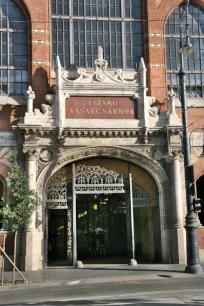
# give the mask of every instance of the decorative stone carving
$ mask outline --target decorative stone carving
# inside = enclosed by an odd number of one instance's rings
[[[42,108],[43,115],[48,116],[52,116],[52,105],[48,104],[43,104],[45,103],[41,104],[41,108]],[[48,100],[49,104],[50,103],[52,102]]]
[[[136,84],[138,81],[138,77],[136,72],[134,79],[130,80],[125,80],[123,76],[123,72],[122,69],[118,69],[112,74],[110,74],[112,73],[107,71],[108,63],[103,57],[103,48],[100,46],[98,46],[98,57],[95,61],[95,71],[92,73],[83,68],[78,68],[77,71],[77,75],[72,72],[72,74],[67,71],[62,71],[62,79],[67,83],[73,83],[71,84],[78,83],[85,84],[92,83],[105,82],[110,84],[113,83]]]
[[[52,159],[53,155],[53,152],[50,150],[43,150],[40,155],[40,159],[44,162],[47,162]]]
[[[103,54],[103,48],[100,46],[98,46],[98,59],[95,60],[95,64],[96,68],[95,76],[96,80],[100,82],[104,81],[104,80],[106,76],[106,72],[105,74],[108,64],[108,63],[105,59],[104,61]]]
[[[156,117],[159,115],[160,108],[158,104],[157,105],[155,97],[148,96],[146,97],[148,108],[148,112],[149,116]]]
[[[176,113],[176,99],[176,94],[172,88],[169,91],[168,96],[164,99],[167,101],[168,105],[167,115],[168,119],[168,125],[177,126],[181,125],[181,121]]]
[[[32,161],[36,161],[39,155],[38,150],[35,148],[24,148],[23,151],[23,153],[27,154],[28,160]]]
[[[157,160],[158,161],[163,159],[164,153],[161,149],[156,149],[154,153],[154,157],[156,161]]]
[[[33,114],[33,100],[35,99],[35,95],[34,91],[33,91],[31,86],[29,86],[27,92],[26,90],[25,96],[27,99],[27,113]]]
[[[176,114],[176,110],[175,106],[176,102],[175,100],[176,94],[172,88],[171,88],[166,99],[168,102],[168,111],[167,113],[169,117],[172,113],[174,115]]]

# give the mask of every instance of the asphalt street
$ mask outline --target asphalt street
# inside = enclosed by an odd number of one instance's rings
[[[183,279],[183,278],[176,279],[166,278],[162,278],[159,280],[150,280],[118,281],[110,283],[85,284],[81,284],[69,286],[56,286],[39,288],[21,289],[14,290],[14,288],[9,291],[0,291],[0,305],[9,306],[22,306],[26,305],[47,306],[70,306],[89,305],[93,306],[122,305],[150,305],[154,306],[191,305],[204,305],[204,278],[200,278],[193,276],[192,277]]]

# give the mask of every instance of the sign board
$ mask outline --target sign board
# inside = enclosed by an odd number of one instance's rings
[[[66,100],[65,106],[66,118],[71,119],[137,119],[136,108],[136,101],[131,98],[127,97],[78,97],[74,96],[76,97],[71,97]]]

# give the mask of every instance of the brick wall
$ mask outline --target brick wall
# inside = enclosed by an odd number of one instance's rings
[[[54,83],[51,79],[51,53],[50,30],[50,8],[49,4],[50,0],[40,0],[36,1],[30,0],[24,0],[24,2],[18,0],[14,0],[24,12],[28,21],[30,34],[29,39],[29,43],[30,47],[29,52],[29,82],[32,86],[36,94],[35,105],[34,107],[38,107],[44,102],[44,98],[48,90],[52,87]],[[164,98],[167,94],[166,66],[165,45],[165,22],[170,14],[183,0],[147,0],[142,3],[144,3],[144,29],[145,33],[144,42],[144,55],[148,70],[147,80],[149,89],[148,94],[156,97],[158,101],[162,103],[164,102]],[[11,120],[16,121],[9,114],[9,110],[5,109],[6,114],[1,116],[5,119],[0,123],[0,130],[9,130],[11,127]],[[199,109],[198,113],[196,109],[189,110],[189,122],[201,118],[204,114],[204,110]],[[195,0],[196,3],[204,6],[204,0]],[[151,36],[152,33],[156,33],[161,36]],[[161,45],[161,47],[153,47],[154,44]],[[195,128],[200,123],[195,124],[193,128]],[[43,41],[43,43],[35,43],[38,41]],[[15,119],[17,120],[19,116],[18,113]],[[154,65],[161,65],[161,67],[157,67]]]

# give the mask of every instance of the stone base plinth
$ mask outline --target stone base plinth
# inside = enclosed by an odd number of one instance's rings
[[[185,230],[181,227],[177,228],[172,229],[172,246],[171,259],[170,259],[172,264],[185,264],[186,262],[186,257],[185,238]]]
[[[42,232],[34,231],[25,231],[23,235],[23,242],[22,263],[21,268],[25,271],[34,271],[43,269],[43,234]]]

